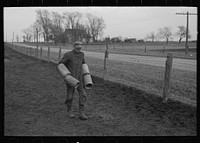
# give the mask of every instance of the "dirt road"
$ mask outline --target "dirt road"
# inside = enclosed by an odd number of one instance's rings
[[[125,87],[119,84],[108,82],[104,84],[103,80],[97,77],[93,77],[94,84],[93,89],[87,92],[87,98],[86,113],[90,118],[84,122],[77,117],[73,119],[67,119],[66,112],[66,108],[64,104],[65,96],[66,92],[65,87],[62,83],[62,79],[57,70],[55,65],[46,63],[16,52],[6,46],[4,52],[4,77],[5,81],[4,86],[4,135],[9,136],[91,136],[149,136],[153,135],[160,136],[196,136],[196,108],[191,107],[178,103],[172,101],[166,104],[161,103],[161,99],[142,91],[132,88]],[[74,112],[78,117],[78,96],[76,92],[74,100]]]
[[[166,58],[160,57],[144,56],[132,55],[118,54],[114,54],[110,53],[109,56],[109,58],[110,60],[119,61],[129,62],[133,63],[144,64],[153,65],[151,66],[165,67],[165,64]],[[184,59],[174,58],[173,57],[173,61],[172,68],[184,70],[195,71],[196,73],[197,67],[197,60]],[[104,54],[99,52],[84,51],[85,55],[86,56],[95,58],[102,59],[104,58]],[[14,43],[17,45],[21,46],[25,46],[29,47],[36,48],[35,46],[30,46],[25,44],[19,43]],[[59,49],[55,48],[51,48],[51,52],[53,52],[58,53]],[[64,53],[69,50],[63,49],[62,48],[62,53]],[[43,49],[47,51],[47,47],[43,47]]]

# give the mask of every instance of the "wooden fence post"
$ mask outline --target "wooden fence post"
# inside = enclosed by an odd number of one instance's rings
[[[29,49],[30,48],[26,47],[26,55],[29,55]]]
[[[36,58],[38,58],[38,49],[39,49],[37,45],[36,52]]]
[[[30,47],[26,47],[28,48],[28,54],[30,57]]]
[[[59,47],[59,51],[58,60],[59,62],[61,58],[61,47]]]
[[[48,64],[50,60],[50,47],[48,47]]]
[[[173,56],[172,58],[172,53],[169,53],[167,56],[166,64],[165,71],[164,83],[163,88],[163,102],[167,102],[168,98],[169,91],[170,77],[171,70],[172,66]]]
[[[105,83],[107,79],[107,65],[106,67],[107,63],[107,60],[109,52],[108,51],[108,45],[106,45],[106,47],[104,59],[104,69],[103,78]]]
[[[165,51],[165,45],[163,48],[163,55]]]
[[[42,46],[40,49],[40,61],[42,58]]]
[[[30,56],[32,56],[32,48],[30,46]]]

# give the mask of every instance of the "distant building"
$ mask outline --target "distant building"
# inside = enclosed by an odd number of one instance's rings
[[[113,43],[117,43],[122,41],[118,38],[120,37],[113,37],[113,39],[112,37],[110,41]]]
[[[145,40],[142,39],[138,40],[138,43],[144,43],[144,41]]]
[[[85,40],[85,34],[86,36],[85,30],[81,29],[65,29],[65,32],[64,32],[66,39],[67,42],[71,43],[78,40],[78,41],[82,41],[83,43]]]
[[[130,39],[126,39],[123,41],[129,43],[133,43],[137,42],[136,38],[128,38]]]

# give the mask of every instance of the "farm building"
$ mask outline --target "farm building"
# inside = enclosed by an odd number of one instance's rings
[[[145,40],[142,39],[138,40],[138,43],[144,43],[144,41]]]
[[[113,43],[120,42],[122,41],[118,38],[120,37],[113,37],[113,39],[112,37],[110,41]]]
[[[64,32],[67,42],[69,42],[69,43],[73,42],[77,40],[81,40],[81,42],[84,36],[85,31],[80,29],[65,29],[65,32]]]
[[[87,34],[85,30],[81,29],[65,29],[65,32],[64,32],[67,42],[71,43],[78,40],[84,42],[88,42],[86,41],[90,42],[93,41],[90,39],[92,39],[90,35]]]
[[[126,39],[123,41],[129,43],[133,43],[137,42],[136,38],[128,38],[130,39]]]

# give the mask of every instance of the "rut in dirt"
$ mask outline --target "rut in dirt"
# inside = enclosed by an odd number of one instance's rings
[[[93,75],[92,77],[94,85],[92,90],[87,91],[87,96],[86,113],[90,118],[86,121],[81,121],[78,117],[78,96],[77,92],[75,93],[73,110],[76,116],[74,119],[68,119],[66,115],[66,108],[64,104],[66,93],[65,85],[62,84],[63,79],[58,72],[55,64],[50,64],[22,54],[18,53],[5,46],[4,57],[6,60],[4,63],[4,88],[5,92],[4,97],[4,120],[5,118],[4,131],[4,135],[25,135],[66,136],[133,136],[166,135],[196,135],[196,108],[185,105],[178,102],[170,101],[166,104],[162,103],[162,99],[132,87],[128,87],[117,83],[109,82],[104,83],[103,79],[97,77]]]

